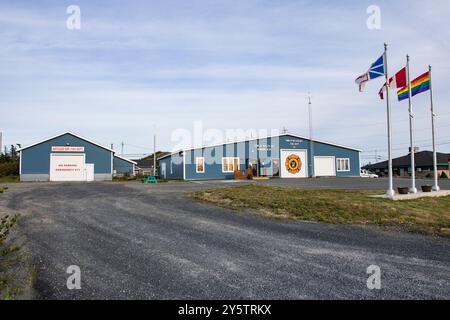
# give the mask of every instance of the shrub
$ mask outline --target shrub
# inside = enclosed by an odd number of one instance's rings
[[[5,176],[19,175],[19,163],[17,162],[6,162],[4,163],[0,163],[0,177]]]
[[[442,179],[448,179],[448,177],[445,171],[442,171],[441,176]]]

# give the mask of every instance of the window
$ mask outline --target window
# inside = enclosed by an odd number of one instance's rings
[[[233,172],[239,170],[239,158],[233,157],[226,157],[222,158],[222,172],[227,173]]]
[[[170,174],[173,175],[173,163],[171,159],[170,162]]]
[[[337,171],[341,171],[339,172],[346,171],[350,171],[350,160],[347,158],[339,158],[335,161],[337,161]]]
[[[204,161],[205,163],[204,157],[197,157],[196,160],[196,173],[203,173],[205,172],[205,168],[204,163],[205,165]]]

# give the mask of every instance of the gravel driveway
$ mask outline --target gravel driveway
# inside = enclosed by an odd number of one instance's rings
[[[0,205],[22,213],[18,228],[27,238],[27,245],[32,253],[36,272],[35,288],[40,298],[47,299],[247,299],[380,299],[384,298],[421,299],[450,298],[450,239],[383,231],[378,229],[313,223],[297,223],[269,219],[219,208],[190,200],[186,193],[206,186],[190,183],[143,185],[139,183],[40,184],[12,184],[7,192],[0,197]],[[369,290],[366,285],[368,265],[379,265],[382,273],[382,290]],[[68,290],[66,268],[75,264],[81,268],[81,290]]]

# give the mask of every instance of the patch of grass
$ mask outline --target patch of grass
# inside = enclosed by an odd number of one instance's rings
[[[401,227],[409,231],[445,236],[450,236],[450,197],[434,198],[425,198],[408,201],[392,201],[384,199],[369,197],[377,192],[354,192],[338,190],[306,190],[294,188],[289,188],[255,185],[246,185],[210,190],[199,191],[192,194],[196,199],[212,203],[224,207],[238,210],[247,209],[255,210],[259,213],[267,216],[306,221],[313,221],[336,224],[356,224]]]
[[[23,249],[22,245],[17,243],[19,242],[11,236],[11,232],[14,227],[19,216],[17,215],[2,214],[0,211],[0,300],[9,300],[14,299],[22,295],[23,291],[31,287],[33,279],[30,254]]]
[[[0,176],[0,182],[4,183],[19,182],[20,180],[20,179],[19,175],[10,175],[6,176]],[[1,190],[1,186],[0,188]]]

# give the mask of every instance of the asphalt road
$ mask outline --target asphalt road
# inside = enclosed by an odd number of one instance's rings
[[[297,223],[269,219],[219,208],[190,200],[186,192],[206,187],[204,184],[188,183],[149,185],[112,183],[94,183],[90,184],[16,184],[0,197],[0,205],[22,213],[18,228],[25,235],[36,271],[36,291],[40,299],[331,299],[423,299],[450,299],[450,239],[383,231],[379,229],[311,223]],[[366,285],[368,265],[379,265],[382,273],[382,290],[369,290]],[[81,290],[68,290],[66,268],[75,264],[81,268]]]

